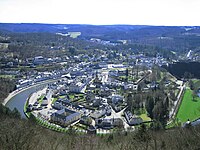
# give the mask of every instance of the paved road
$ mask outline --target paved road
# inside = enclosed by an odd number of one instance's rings
[[[127,123],[126,119],[122,116],[124,114],[124,110],[127,108],[124,108],[124,109],[117,113],[112,109],[112,112],[110,116],[106,116],[105,118],[107,119],[120,118],[123,120],[125,130],[126,130],[131,127],[127,124]]]
[[[30,98],[29,100],[29,104],[34,104],[40,96],[46,93],[47,88],[45,88],[43,89],[33,93]]]
[[[183,93],[185,88],[186,88],[186,83],[185,83],[178,81],[177,80],[177,84],[181,85],[180,86],[179,89],[180,87],[179,95],[178,93],[177,99],[174,103],[174,106],[169,113],[169,118],[174,118],[178,110],[180,104],[182,100],[181,97]]]
[[[103,75],[102,79],[102,83],[106,83],[108,80],[108,75],[109,71],[103,71],[102,74]]]

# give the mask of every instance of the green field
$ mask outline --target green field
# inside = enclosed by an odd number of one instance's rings
[[[0,78],[5,78],[14,79],[16,77],[13,75],[0,75]]]
[[[69,34],[71,38],[76,38],[81,35],[81,32],[68,32],[68,34]]]
[[[200,118],[200,99],[197,95],[193,101],[193,99],[192,95],[193,91],[189,89],[188,88],[185,92],[182,102],[178,111],[177,116],[178,120],[183,123],[187,121],[189,119],[191,121],[196,120],[194,119]]]
[[[151,118],[146,115],[148,114],[141,114],[140,117],[141,117],[143,121],[151,121]]]

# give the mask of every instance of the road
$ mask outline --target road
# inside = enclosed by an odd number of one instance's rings
[[[121,118],[123,121],[125,130],[126,130],[131,127],[127,124],[127,123],[126,119],[122,116],[124,114],[124,110],[127,108],[124,108],[124,109],[117,113],[112,109],[112,112],[110,116],[106,116],[105,119],[110,119],[117,118]]]
[[[33,93],[29,99],[29,104],[32,104],[33,105],[37,100],[40,96],[46,93],[47,88],[45,88],[43,89]]]
[[[180,82],[177,81],[177,82],[180,86],[180,91],[177,97],[177,99],[174,103],[174,106],[169,113],[169,118],[171,119],[175,117],[178,110],[179,106],[181,103],[182,99],[182,95],[186,87],[186,83]]]
[[[106,83],[108,81],[108,77],[109,71],[103,71],[102,74],[103,78],[102,76],[102,83]]]

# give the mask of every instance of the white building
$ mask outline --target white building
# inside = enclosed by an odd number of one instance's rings
[[[37,65],[42,64],[46,63],[45,62],[45,59],[41,56],[37,56],[36,58],[35,56],[33,63]]]
[[[86,84],[80,83],[82,82],[78,82],[76,83],[71,83],[71,85],[69,87],[70,92],[79,93],[84,93],[86,88]]]

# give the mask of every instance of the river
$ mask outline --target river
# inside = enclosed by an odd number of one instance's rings
[[[15,108],[19,111],[22,117],[22,118],[26,118],[26,117],[23,111],[25,102],[26,102],[26,100],[29,96],[31,94],[34,92],[39,90],[45,87],[47,84],[55,82],[55,79],[54,81],[50,80],[52,81],[46,81],[42,83],[40,83],[24,90],[21,91],[23,92],[20,92],[11,98],[5,105],[7,107],[11,109],[12,111]]]

